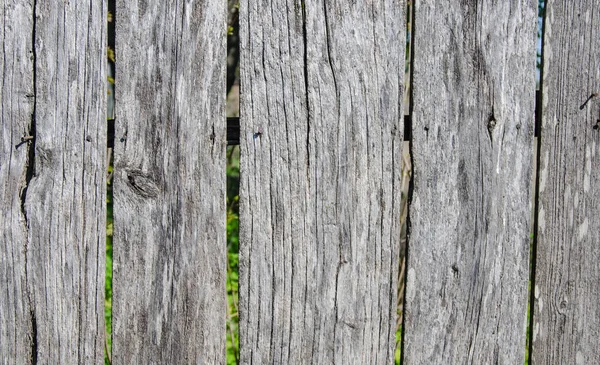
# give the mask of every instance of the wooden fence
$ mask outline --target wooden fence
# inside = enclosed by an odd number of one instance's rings
[[[405,364],[521,364],[525,359],[528,304],[532,305],[531,360],[537,364],[600,364],[600,230],[598,164],[600,104],[594,95],[600,87],[600,0],[549,1],[546,12],[540,100],[536,124],[536,2],[530,1],[416,0],[412,28],[410,128],[413,177],[410,204],[402,354]],[[390,364],[394,350],[401,205],[401,151],[403,138],[406,0],[322,1],[241,0],[240,8],[241,69],[240,308],[241,363]],[[117,1],[117,70],[114,181],[113,364],[225,363],[226,263],[225,200],[225,73],[226,1]],[[0,20],[2,86],[0,90],[2,127],[0,155],[0,357],[2,364],[104,362],[104,316],[106,192],[106,2],[4,0]]]

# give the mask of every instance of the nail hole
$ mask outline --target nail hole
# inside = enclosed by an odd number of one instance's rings
[[[457,278],[459,274],[459,270],[457,264],[453,264],[451,267],[451,268],[453,272],[453,276],[456,278]]]

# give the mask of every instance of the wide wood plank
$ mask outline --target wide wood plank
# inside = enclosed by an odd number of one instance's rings
[[[600,336],[600,212],[600,194],[596,184],[600,180],[599,129],[594,129],[600,122],[600,99],[597,95],[584,104],[590,95],[600,92],[600,0],[568,1],[547,2],[543,62],[543,110],[539,162],[539,206],[537,232],[537,245],[533,339],[533,360],[535,364],[595,364],[600,362],[600,348],[597,343]]]
[[[121,364],[142,363],[178,364],[195,363],[217,364],[225,362],[226,270],[225,150],[226,146],[225,119],[226,1],[172,1],[118,0],[116,16],[116,110],[115,133],[113,282],[113,362]]]
[[[240,342],[242,363],[285,364],[388,364],[393,361],[400,219],[400,191],[403,118],[402,112],[405,41],[405,5],[403,0],[380,0],[365,2],[328,1],[316,2],[274,0],[244,1],[240,2],[241,90],[240,283]]]
[[[524,362],[529,254],[530,187],[534,117],[535,85],[535,44],[537,3],[533,1],[459,1],[423,0],[417,2],[414,19],[412,141],[414,188],[409,216],[409,238],[403,356],[405,364],[518,364]]]
[[[6,308],[11,322],[3,321],[2,349],[7,363],[99,363],[103,361],[104,339],[104,306],[106,163],[106,90],[105,83],[106,5],[105,1],[85,2],[34,2],[35,8],[28,4],[12,1],[4,7],[5,55],[3,93],[2,105],[3,151],[9,152],[9,166],[3,164],[4,196],[11,204],[9,211],[2,211],[11,230],[3,232],[3,247],[11,247],[10,256],[3,256],[3,271],[10,273],[6,297],[13,308]],[[21,136],[30,139],[16,148]],[[10,333],[3,332],[6,324],[14,327]],[[15,186],[16,173],[20,179]]]

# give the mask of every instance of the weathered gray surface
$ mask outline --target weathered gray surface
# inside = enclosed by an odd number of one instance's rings
[[[535,91],[535,42],[537,1],[457,1],[423,0],[416,2],[413,77],[413,157],[414,189],[411,204],[403,355],[405,364],[518,364],[524,361],[529,251],[530,187]]]
[[[179,364],[194,363],[216,364],[225,362],[226,275],[225,190],[225,113],[226,1],[153,1],[119,0],[117,4],[116,45],[116,124],[114,191],[113,362],[121,364],[141,363]]]
[[[102,362],[104,343],[104,308],[106,125],[105,53],[106,5],[104,1],[84,2],[40,2],[34,10],[30,2],[10,1],[3,8],[4,53],[2,96],[2,214],[4,218],[2,226],[2,333],[0,349],[3,363],[19,364],[35,362],[58,364]],[[15,148],[21,137],[28,135],[35,137],[32,141]]]
[[[404,1],[387,0],[367,2],[244,1],[240,3],[241,85],[240,295],[240,342],[242,363],[388,364],[393,360],[399,239],[400,235],[400,192],[403,119],[402,110],[405,42]]]
[[[31,356],[32,346],[31,334],[33,333],[32,310],[27,293],[26,251],[27,245],[27,229],[21,197],[25,184],[28,156],[28,145],[23,145],[15,149],[22,136],[28,134],[31,125],[34,101],[32,45],[33,15],[31,5],[28,1],[16,0],[7,2],[0,10],[0,37],[2,44],[0,51],[0,67],[2,71],[2,84],[0,88],[0,126],[2,134],[0,142],[0,295],[0,362],[4,364],[13,363],[26,363]]]
[[[592,128],[600,118],[600,100],[596,96],[581,109],[579,108],[591,94],[600,92],[600,0],[583,0],[579,1],[554,1],[548,3],[544,47],[543,98],[543,118],[541,134],[537,260],[536,265],[533,346],[534,364],[595,364],[600,363],[600,236],[600,192],[597,185],[600,180],[599,131]]]

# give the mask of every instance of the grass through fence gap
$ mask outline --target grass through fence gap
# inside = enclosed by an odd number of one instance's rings
[[[230,145],[227,149],[227,252],[227,294],[228,302],[226,334],[227,344],[226,355],[227,353],[227,364],[239,364],[239,301],[238,291],[239,255],[239,147]]]
[[[238,146],[228,146],[226,154],[226,172],[227,178],[226,183],[227,205],[226,225],[227,233],[227,300],[228,304],[226,326],[226,360],[228,365],[239,365],[239,302],[238,287],[239,259],[239,169],[240,150]],[[239,117],[239,0],[228,0],[227,58],[226,117]]]
[[[113,222],[113,157],[114,135],[115,111],[115,99],[114,95],[115,87],[115,20],[116,4],[115,0],[108,0],[107,29],[107,170],[106,228],[105,297],[104,313],[105,321],[105,348],[104,361],[105,365],[110,365],[112,362],[112,264]]]
[[[408,218],[408,205],[411,188],[412,178],[412,161],[410,147],[410,141],[412,134],[412,127],[410,118],[404,118],[404,137],[401,168],[402,172],[401,191],[402,189],[401,204],[401,226],[399,258],[397,301],[397,319],[396,344],[394,358],[394,363],[398,365],[402,363],[402,347],[403,315],[406,271]],[[414,14],[413,0],[407,0],[406,5],[406,39],[405,62],[404,91],[404,115],[410,115],[411,111],[411,93],[412,59],[412,40],[413,34],[412,29]]]
[[[105,324],[106,328],[105,357],[105,364],[110,365],[112,358],[111,353],[112,355],[112,256],[113,224],[112,173],[113,168],[111,159],[109,167],[109,178],[107,181],[107,216],[106,239],[106,262],[105,285]]]
[[[536,81],[537,85],[535,119],[534,158],[534,174],[532,214],[533,218],[532,222],[530,246],[530,278],[528,286],[529,299],[527,309],[526,349],[526,352],[524,364],[527,365],[531,364],[531,360],[533,345],[534,315],[536,254],[537,238],[538,206],[539,192],[539,156],[542,107],[541,98],[543,79],[543,39],[545,12],[545,0],[538,0],[538,22],[536,52]]]

